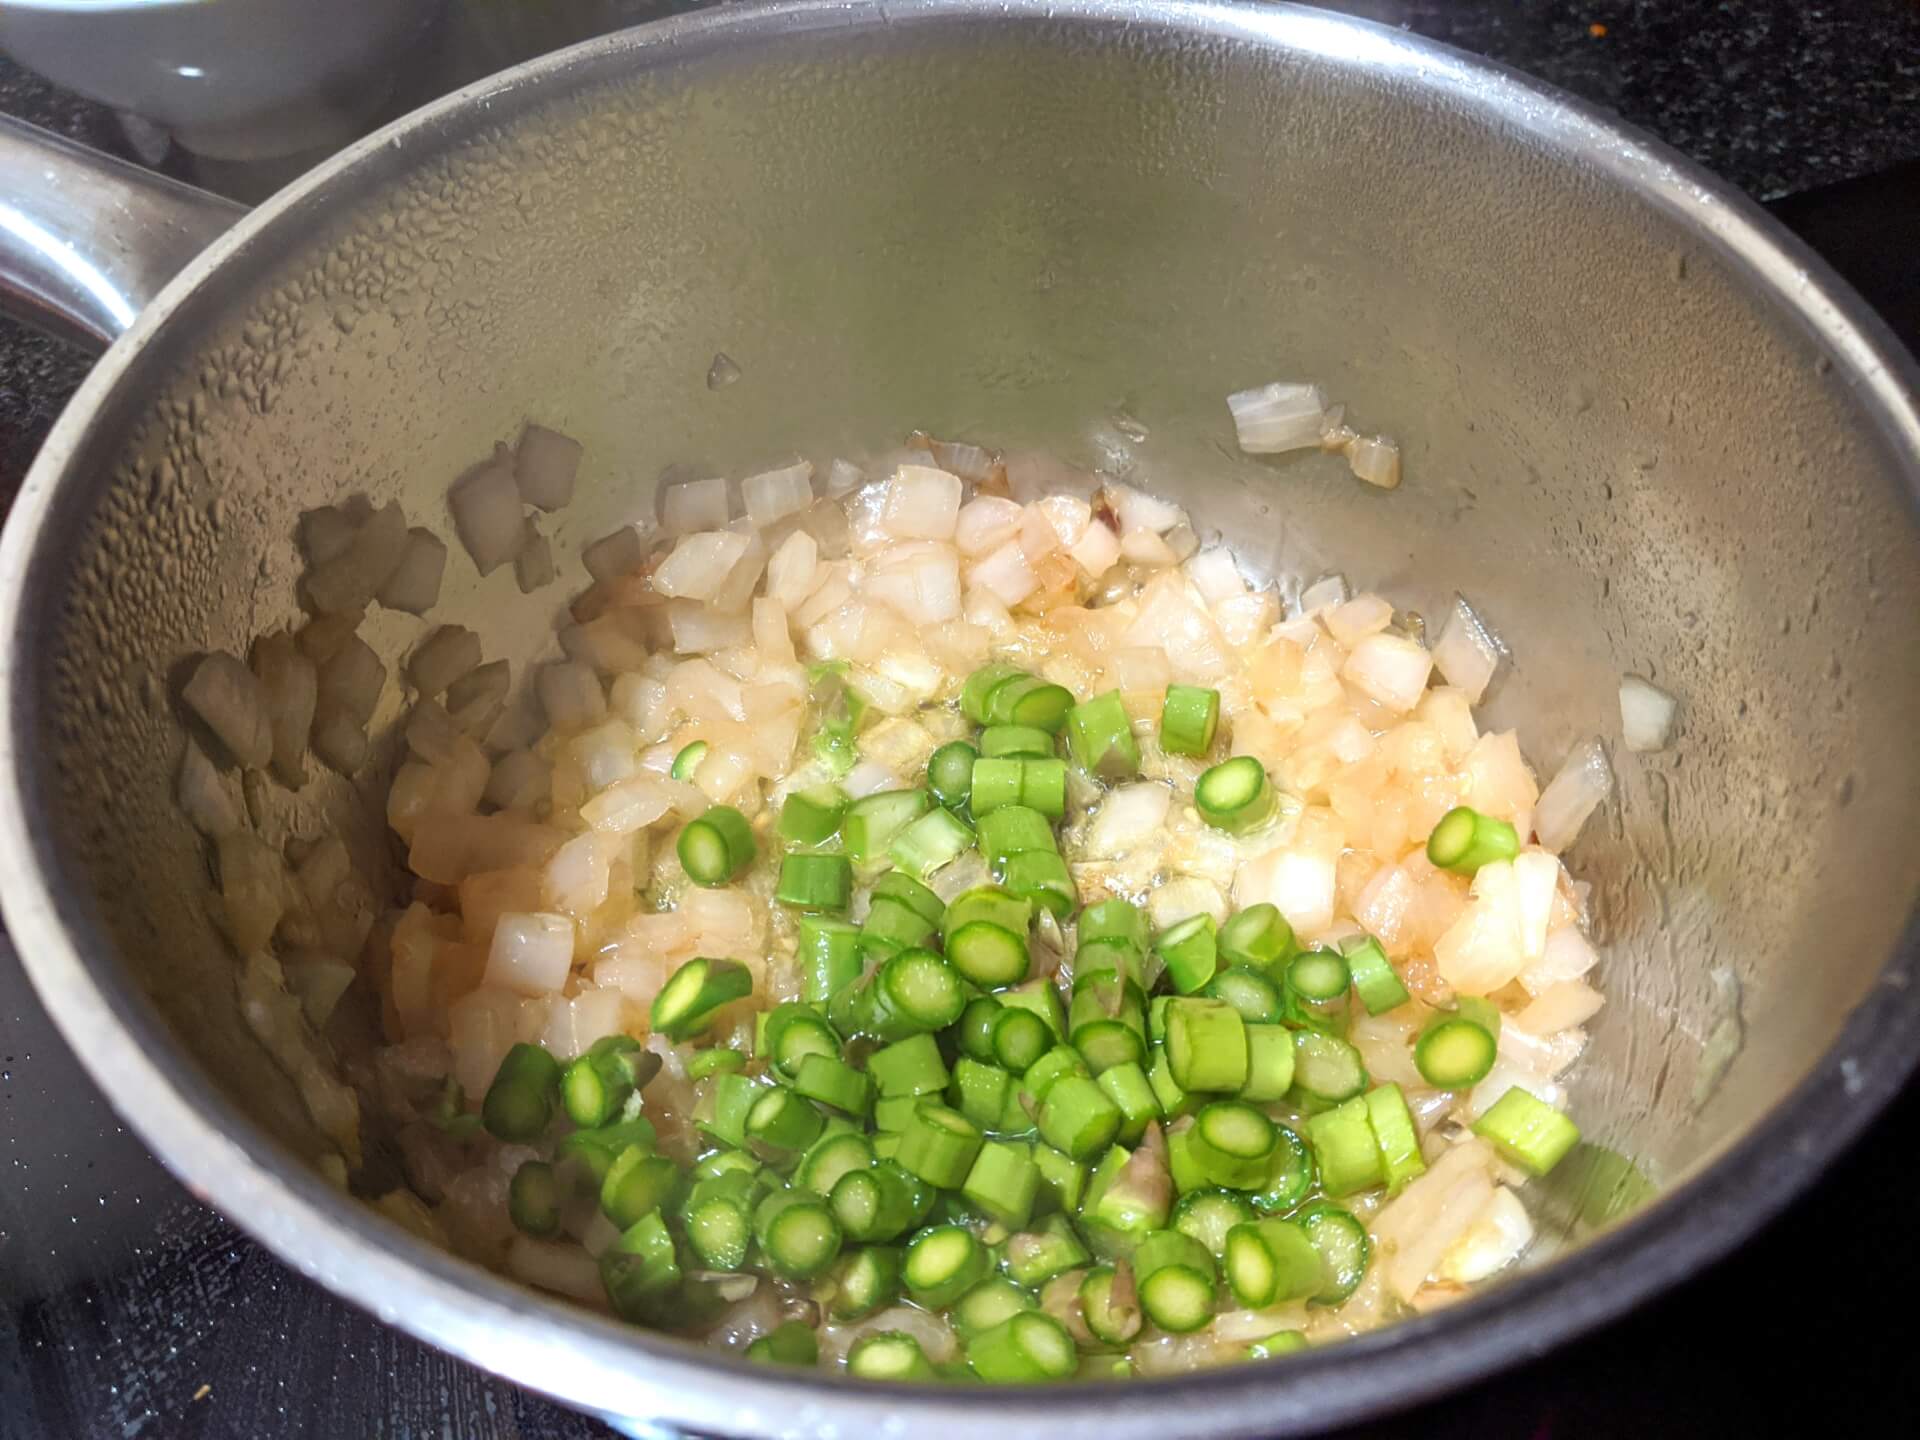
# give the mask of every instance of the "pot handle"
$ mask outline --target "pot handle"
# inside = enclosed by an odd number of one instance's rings
[[[245,213],[245,207],[100,153],[23,122],[0,116],[0,312],[93,350],[104,349],[130,327],[141,310],[176,273]]]

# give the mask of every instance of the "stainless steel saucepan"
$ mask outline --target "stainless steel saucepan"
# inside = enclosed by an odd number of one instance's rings
[[[0,543],[0,879],[8,928],[57,1023],[130,1123],[185,1182],[304,1273],[454,1354],[592,1411],[716,1433],[1140,1436],[1295,1433],[1410,1402],[1566,1340],[1724,1254],[1807,1183],[1902,1084],[1920,1050],[1914,902],[1920,887],[1920,646],[1920,427],[1913,364],[1837,278],[1741,197],[1641,135],[1509,72],[1387,30],[1284,6],[1089,0],[734,6],[591,42],[467,89],[350,148],[252,214],[6,132],[0,139],[0,238],[11,292],[113,344],[43,449]],[[1558,1224],[1558,1254],[1460,1306],[1305,1356],[1160,1382],[1005,1391],[878,1387],[746,1367],[540,1298],[418,1241],[337,1192],[305,1163],[320,1143],[237,1012],[233,964],[208,919],[203,851],[172,804],[178,661],[291,620],[297,512],[362,490],[442,527],[447,482],[529,415],[586,441],[585,488],[556,535],[561,554],[648,508],[662,466],[695,461],[721,474],[927,430],[1132,467],[1278,577],[1336,569],[1436,613],[1458,588],[1501,628],[1515,659],[1493,709],[1547,772],[1587,733],[1611,743],[1618,784],[1573,857],[1595,884],[1608,996],[1572,1096],[1590,1137],[1631,1155],[1665,1193],[1617,1225]],[[1276,377],[1315,379],[1407,449],[1404,487],[1375,493],[1321,459],[1257,463],[1233,453],[1223,396]],[[529,615],[504,571],[481,583],[457,550],[437,619],[473,624],[519,671],[551,617]],[[1644,757],[1615,744],[1622,673],[1644,674],[1683,699],[1676,744]],[[278,824],[331,825],[378,845],[377,773],[359,787],[310,785]],[[738,363],[736,383],[708,387],[716,352]],[[1122,408],[1149,433],[1134,444],[1110,420]]]

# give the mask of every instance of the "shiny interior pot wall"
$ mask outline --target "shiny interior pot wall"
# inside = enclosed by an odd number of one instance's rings
[[[578,65],[573,99],[509,89],[482,116],[450,115],[279,218],[151,339],[74,457],[83,475],[37,557],[52,610],[38,689],[49,828],[71,875],[92,880],[68,905],[113,938],[127,983],[143,988],[226,1096],[302,1152],[316,1148],[292,1096],[237,1018],[230,960],[210,923],[203,850],[171,806],[182,659],[294,619],[296,513],[363,490],[448,535],[445,485],[529,415],[586,441],[582,493],[553,528],[564,574],[584,542],[651,509],[656,476],[671,463],[728,473],[886,445],[912,427],[1003,446],[1045,446],[1084,464],[1123,460],[1272,575],[1310,580],[1329,566],[1435,616],[1463,589],[1503,633],[1516,657],[1492,704],[1545,778],[1583,735],[1608,736],[1620,785],[1571,858],[1595,884],[1609,1000],[1573,1092],[1582,1124],[1672,1178],[1750,1126],[1808,1070],[1873,980],[1916,890],[1913,617],[1920,609],[1910,522],[1887,448],[1813,342],[1768,308],[1751,278],[1579,151],[1491,121],[1457,79],[1426,89],[1370,68],[1365,52],[1316,53],[1309,21],[1295,53],[1120,24],[959,24],[934,16],[875,34],[798,33],[743,60],[701,38],[677,45],[670,74],[616,42]],[[1364,488],[1324,456],[1255,462],[1234,452],[1223,394],[1274,377],[1319,379],[1358,425],[1401,437],[1408,481],[1392,495]],[[564,586],[522,602],[506,570],[481,583],[456,545],[436,620],[470,624],[518,667],[546,651]],[[268,829],[345,827],[364,855],[386,855],[377,766],[355,785],[312,783]],[[1635,758],[1615,743],[1620,672],[1645,674],[1682,697],[1681,735],[1668,753]],[[1695,1073],[1733,993],[1713,971],[1739,979],[1745,1047],[1705,1106]],[[420,625],[383,613],[371,638],[393,660]],[[722,350],[742,367],[737,383],[710,390],[708,364]],[[1125,447],[1109,420],[1121,408],[1151,432]],[[402,713],[390,686],[378,722]]]

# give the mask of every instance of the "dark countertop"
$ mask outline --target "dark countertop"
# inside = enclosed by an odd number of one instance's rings
[[[0,944],[0,1436],[395,1437],[585,1437],[611,1432],[402,1337],[291,1273],[188,1196],[127,1135],[52,1030]],[[1833,3],[1515,0],[1360,0],[1341,6],[1496,58],[1615,110],[1776,207],[1894,317],[1916,308],[1913,256],[1920,237],[1920,5],[1911,0],[1837,0]],[[1920,1409],[1920,1374],[1905,1351],[1906,1327],[1871,1318],[1920,1280],[1908,1197],[1920,1127],[1920,1093],[1913,1090],[1809,1196],[1731,1260],[1593,1338],[1369,1433],[1528,1438],[1913,1432]],[[87,358],[0,320],[0,504],[9,499],[48,428],[87,371]],[[0,110],[126,154],[113,117],[0,61]]]

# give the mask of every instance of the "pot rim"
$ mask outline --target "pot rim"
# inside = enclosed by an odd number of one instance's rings
[[[1913,514],[1920,505],[1920,372],[1870,309],[1820,260],[1747,198],[1650,137],[1512,69],[1375,24],[1290,5],[1245,5],[1213,0],[922,0],[898,10],[879,0],[795,0],[673,17],[547,55],[448,95],[350,146],[253,212],[184,269],[97,365],[35,459],[0,545],[0,903],[23,964],[61,1032],[122,1116],[186,1186],[300,1272],[401,1329],[488,1370],[592,1412],[716,1433],[895,1434],[917,1424],[982,1437],[1030,1424],[1064,1437],[1292,1434],[1393,1411],[1550,1350],[1722,1257],[1797,1196],[1897,1093],[1920,1057],[1920,911],[1914,909],[1880,979],[1812,1073],[1741,1140],[1634,1216],[1548,1267],[1519,1274],[1457,1306],[1303,1355],[1184,1376],[1035,1389],[856,1383],[834,1374],[777,1373],[551,1300],[431,1246],[341,1194],[238,1114],[128,987],[104,982],[84,958],[113,950],[83,889],[66,881],[53,846],[33,724],[42,672],[33,657],[62,577],[43,538],[84,515],[90,482],[79,458],[111,438],[172,317],[216,304],[326,219],[445,147],[581,89],[713,51],[809,33],[943,27],[997,17],[1147,29],[1312,54],[1355,70],[1382,73],[1488,118],[1635,195],[1745,278],[1833,357],[1832,383],[1850,385],[1881,431]]]

